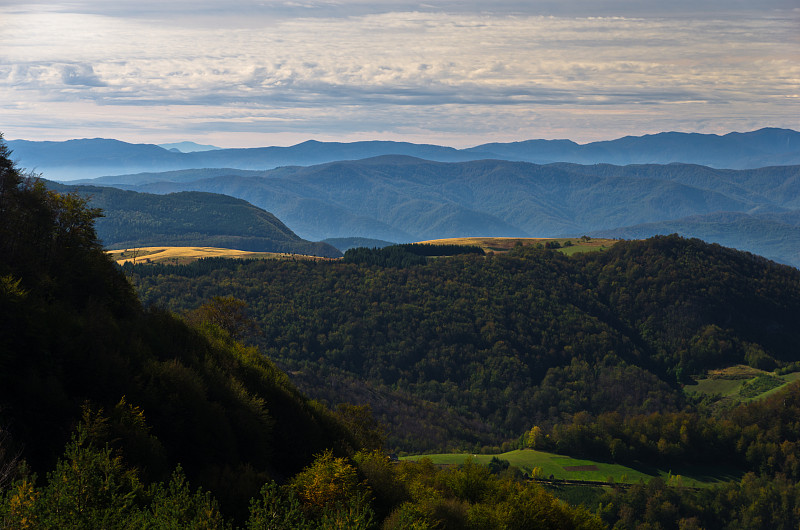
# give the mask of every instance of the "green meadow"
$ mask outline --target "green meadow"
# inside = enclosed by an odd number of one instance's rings
[[[660,469],[645,465],[632,467],[616,464],[576,458],[532,449],[522,449],[494,455],[454,453],[406,456],[400,459],[415,461],[427,457],[436,465],[459,465],[470,459],[475,462],[488,465],[494,456],[507,462],[533,477],[535,469],[536,477],[546,479],[550,477],[561,480],[578,480],[602,483],[629,483],[648,482],[651,478],[660,477],[669,484],[690,487],[704,487],[725,481],[738,479],[742,473],[732,468],[724,469],[719,467],[709,468],[693,466],[682,469]]]
[[[695,384],[685,386],[684,391],[689,394],[713,396],[725,402],[745,402],[765,398],[779,391],[788,384],[800,378],[800,372],[794,372],[780,375],[741,365],[710,371],[706,377],[696,379]]]

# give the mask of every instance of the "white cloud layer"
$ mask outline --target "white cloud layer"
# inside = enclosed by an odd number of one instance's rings
[[[532,11],[529,3],[505,2],[489,12],[467,2],[394,3],[350,2],[136,2],[72,2],[68,4],[14,4],[0,8],[0,127],[8,138],[55,139],[93,135],[156,142],[186,139],[229,146],[289,144],[311,138],[344,140],[379,138],[420,141],[461,146],[493,141],[565,137],[584,141],[667,130],[725,132],[771,126],[796,128],[800,114],[800,43],[797,13],[778,0],[763,5],[757,13],[733,2],[726,11],[712,9],[717,2],[670,4],[674,13],[647,14],[637,2],[638,16],[578,16],[555,2]],[[634,2],[605,3],[607,12],[632,12]],[[579,1],[586,9],[597,2]]]

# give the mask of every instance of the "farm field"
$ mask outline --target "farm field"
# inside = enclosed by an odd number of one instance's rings
[[[721,482],[737,479],[742,475],[735,469],[688,467],[684,469],[659,469],[648,466],[639,466],[635,468],[622,465],[575,458],[531,449],[522,449],[494,455],[444,454],[418,455],[404,457],[400,459],[415,461],[427,457],[436,465],[461,465],[469,458],[480,464],[489,464],[493,457],[508,461],[512,465],[531,475],[535,468],[541,468],[539,476],[547,479],[551,476],[556,479],[588,481],[602,483],[612,482],[633,484],[642,481],[646,482],[655,477],[660,477],[671,484],[692,487],[705,487]]]
[[[544,245],[549,242],[557,242],[560,246],[559,250],[568,255],[580,252],[604,250],[615,244],[619,240],[611,239],[590,238],[586,239],[578,238],[523,238],[501,237],[463,237],[461,238],[452,238],[431,240],[418,242],[420,244],[463,245],[479,246],[485,251],[492,251],[496,253],[503,253],[510,250],[519,243],[525,246],[540,244]]]
[[[788,384],[800,378],[800,372],[795,372],[779,375],[743,365],[738,365],[727,368],[709,371],[707,377],[696,379],[696,384],[684,386],[684,391],[690,394],[697,394],[713,396],[719,396],[721,401],[730,402],[744,402],[762,399],[779,391]]]
[[[210,247],[143,247],[135,249],[115,250],[106,251],[119,265],[130,262],[141,263],[176,264],[186,264],[203,258],[216,257],[243,259],[327,259],[316,257],[285,253],[252,252],[233,249]]]

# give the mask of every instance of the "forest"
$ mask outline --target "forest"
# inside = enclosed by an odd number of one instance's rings
[[[307,393],[334,406],[339,401],[368,402],[379,420],[389,428],[389,447],[396,451],[429,451],[456,448],[473,451],[515,438],[534,425],[553,426],[582,411],[594,415],[616,412],[625,415],[677,412],[690,405],[681,387],[709,368],[745,364],[768,370],[794,367],[799,330],[793,325],[800,310],[800,272],[759,257],[694,240],[665,236],[642,241],[621,242],[607,251],[566,256],[554,249],[518,247],[506,255],[468,254],[419,262],[420,256],[406,256],[392,265],[378,264],[394,249],[348,251],[347,255],[377,256],[359,263],[332,262],[204,260],[185,266],[125,266],[145,303],[180,313],[194,309],[214,297],[231,297],[244,302],[257,326],[245,340],[257,345]]]
[[[0,142],[0,424],[0,528],[790,528],[800,523],[797,446],[800,388],[794,385],[770,398],[727,409],[713,409],[681,392],[691,376],[716,366],[740,363],[792,371],[796,358],[799,272],[759,257],[673,236],[620,244],[605,252],[566,257],[556,249],[516,248],[507,255],[468,253],[403,265],[332,262],[209,260],[190,265],[119,268],[106,257],[93,225],[100,213],[77,194],[60,194],[18,171]],[[701,490],[677,487],[655,480],[630,487],[606,487],[592,498],[563,503],[564,493],[532,481],[515,468],[464,463],[450,468],[391,460],[388,451],[501,445],[541,447],[623,461],[692,461],[711,457],[730,459],[744,472],[739,480]]]

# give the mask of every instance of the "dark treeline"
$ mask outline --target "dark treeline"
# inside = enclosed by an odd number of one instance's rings
[[[159,275],[173,274],[185,278],[196,278],[213,273],[218,270],[232,270],[238,267],[238,260],[220,257],[210,257],[200,259],[184,264],[166,265],[158,263],[149,263],[148,266],[152,267],[153,273]],[[134,270],[139,270],[132,262],[125,262],[121,267],[127,276],[133,274]]]
[[[427,263],[426,257],[439,257],[472,254],[484,255],[484,251],[479,247],[475,246],[455,245],[423,244],[399,244],[380,248],[372,248],[360,247],[347,250],[344,255],[344,261],[348,263],[389,267],[408,267]]]

